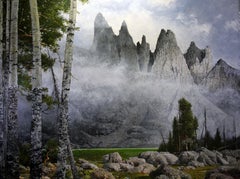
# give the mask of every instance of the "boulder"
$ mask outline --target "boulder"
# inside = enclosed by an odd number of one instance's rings
[[[152,164],[144,163],[142,164],[140,164],[140,165],[133,168],[128,171],[128,172],[133,173],[137,173],[148,174],[155,170],[156,169]]]
[[[114,179],[116,178],[112,175],[113,174],[103,169],[100,168],[95,170],[91,173],[91,179]]]
[[[122,162],[122,158],[118,152],[114,152],[114,153],[107,154],[103,156],[103,163],[121,163]]]
[[[126,163],[130,164],[136,167],[137,166],[141,165],[142,164],[146,163],[146,160],[143,158],[134,157],[130,157],[127,161],[126,159]]]
[[[105,163],[103,167],[105,169],[108,171],[113,171],[117,172],[121,171],[121,168],[120,163]]]
[[[240,178],[240,169],[234,167],[226,166],[222,166],[218,168],[217,169],[208,171],[206,174],[205,179],[231,179]]]
[[[178,170],[166,165],[162,165],[154,171],[150,173],[150,176],[155,179],[163,178],[176,179],[191,179],[191,176],[190,175],[183,172],[179,170]]]
[[[88,163],[83,163],[79,166],[82,168],[87,170],[98,169],[98,166],[94,165],[96,164]]]
[[[120,163],[120,167],[121,171],[129,172],[130,171],[135,168],[134,167],[134,166],[130,164],[126,163]]]
[[[179,156],[179,160],[178,163],[183,165],[187,165],[189,162],[196,161],[199,156],[199,154],[197,152],[193,151],[183,151],[185,152],[181,152]]]
[[[148,152],[144,152],[139,155],[140,158],[144,158],[147,162],[148,163],[153,164],[155,166],[160,165],[158,164],[171,165],[176,164],[178,160],[178,159],[179,158],[174,155],[168,152],[162,152],[150,151],[146,151]]]

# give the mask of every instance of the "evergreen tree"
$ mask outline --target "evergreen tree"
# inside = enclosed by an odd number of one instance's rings
[[[207,149],[212,149],[213,147],[213,139],[209,131],[207,130],[204,137],[204,147],[209,148]]]
[[[214,148],[216,149],[220,148],[222,144],[221,137],[220,133],[219,128],[217,128],[214,139]]]
[[[169,137],[169,145],[174,151],[187,150],[191,149],[196,145],[197,137],[198,120],[197,119],[193,114],[191,108],[191,104],[185,99],[183,98],[179,100],[179,118],[175,117],[174,116],[172,127],[172,133]]]
[[[185,150],[187,150],[193,147],[193,144],[196,140],[196,131],[198,127],[198,125],[197,118],[193,116],[193,114],[191,108],[192,106],[190,102],[189,102],[184,98],[183,98],[179,100],[179,132],[181,144],[181,148]]]
[[[179,140],[180,142],[179,129],[179,125],[178,121],[176,117],[174,117],[172,128],[173,138],[173,145],[176,151],[179,151],[180,149],[180,144]]]

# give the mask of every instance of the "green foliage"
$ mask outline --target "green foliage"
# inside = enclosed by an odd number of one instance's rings
[[[41,57],[42,63],[42,67],[44,71],[46,71],[50,68],[53,67],[54,63],[55,63],[55,59],[52,58],[46,54],[42,54]]]
[[[63,0],[56,1],[40,0],[42,1],[38,1],[38,6],[40,25],[41,29],[42,45],[51,49],[51,50],[55,50],[58,46],[57,41],[61,38],[63,34],[66,30],[66,28],[65,24],[66,20],[63,16],[62,13],[67,11],[69,8],[69,1]],[[21,2],[19,5],[19,44],[21,49],[29,51],[32,49],[31,23],[30,11],[29,2],[28,0],[21,0]]]
[[[58,147],[58,143],[57,139],[49,139],[45,145],[44,147],[43,158],[44,156],[43,160],[47,162],[56,163],[57,161]]]
[[[32,87],[31,82],[31,78],[28,74],[24,73],[19,73],[18,76],[18,84],[24,88],[26,90],[31,90]]]
[[[30,166],[30,150],[31,146],[30,143],[24,143],[20,145],[19,148],[19,163],[22,165],[26,166]]]
[[[43,103],[45,103],[48,107],[49,109],[52,108],[53,105],[56,104],[56,103],[53,98],[54,97],[45,94],[43,96],[42,94],[42,99]]]
[[[198,121],[197,119],[193,114],[191,109],[192,105],[185,99],[183,98],[179,100],[179,117],[174,117],[172,127],[172,133],[169,133],[169,137],[167,146],[167,150],[172,152],[176,152],[182,150],[186,150],[193,149],[196,145],[197,137],[197,133],[196,133],[198,126]],[[165,146],[160,146],[163,147]]]

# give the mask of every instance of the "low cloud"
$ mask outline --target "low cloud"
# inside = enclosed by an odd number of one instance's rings
[[[235,19],[236,20],[228,21],[226,22],[224,26],[225,29],[228,30],[232,30],[238,32],[240,32],[240,25],[239,20]]]

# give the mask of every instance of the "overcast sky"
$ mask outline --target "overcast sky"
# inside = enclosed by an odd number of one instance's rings
[[[209,45],[212,50],[215,63],[221,57],[231,65],[240,69],[240,27],[239,0],[89,0],[89,3],[82,5],[79,3],[78,11],[79,11],[77,23],[81,30],[76,33],[76,39],[77,46],[87,48],[91,46],[93,39],[93,24],[97,13],[101,12],[117,36],[123,20],[125,20],[128,26],[129,31],[132,36],[135,43],[141,40],[142,35],[146,35],[146,39],[150,43],[150,47],[152,51],[155,49],[157,39],[162,28],[167,29],[171,29],[175,34],[179,45],[183,53],[185,53],[191,41],[195,41],[195,42],[199,48],[204,48]]]

